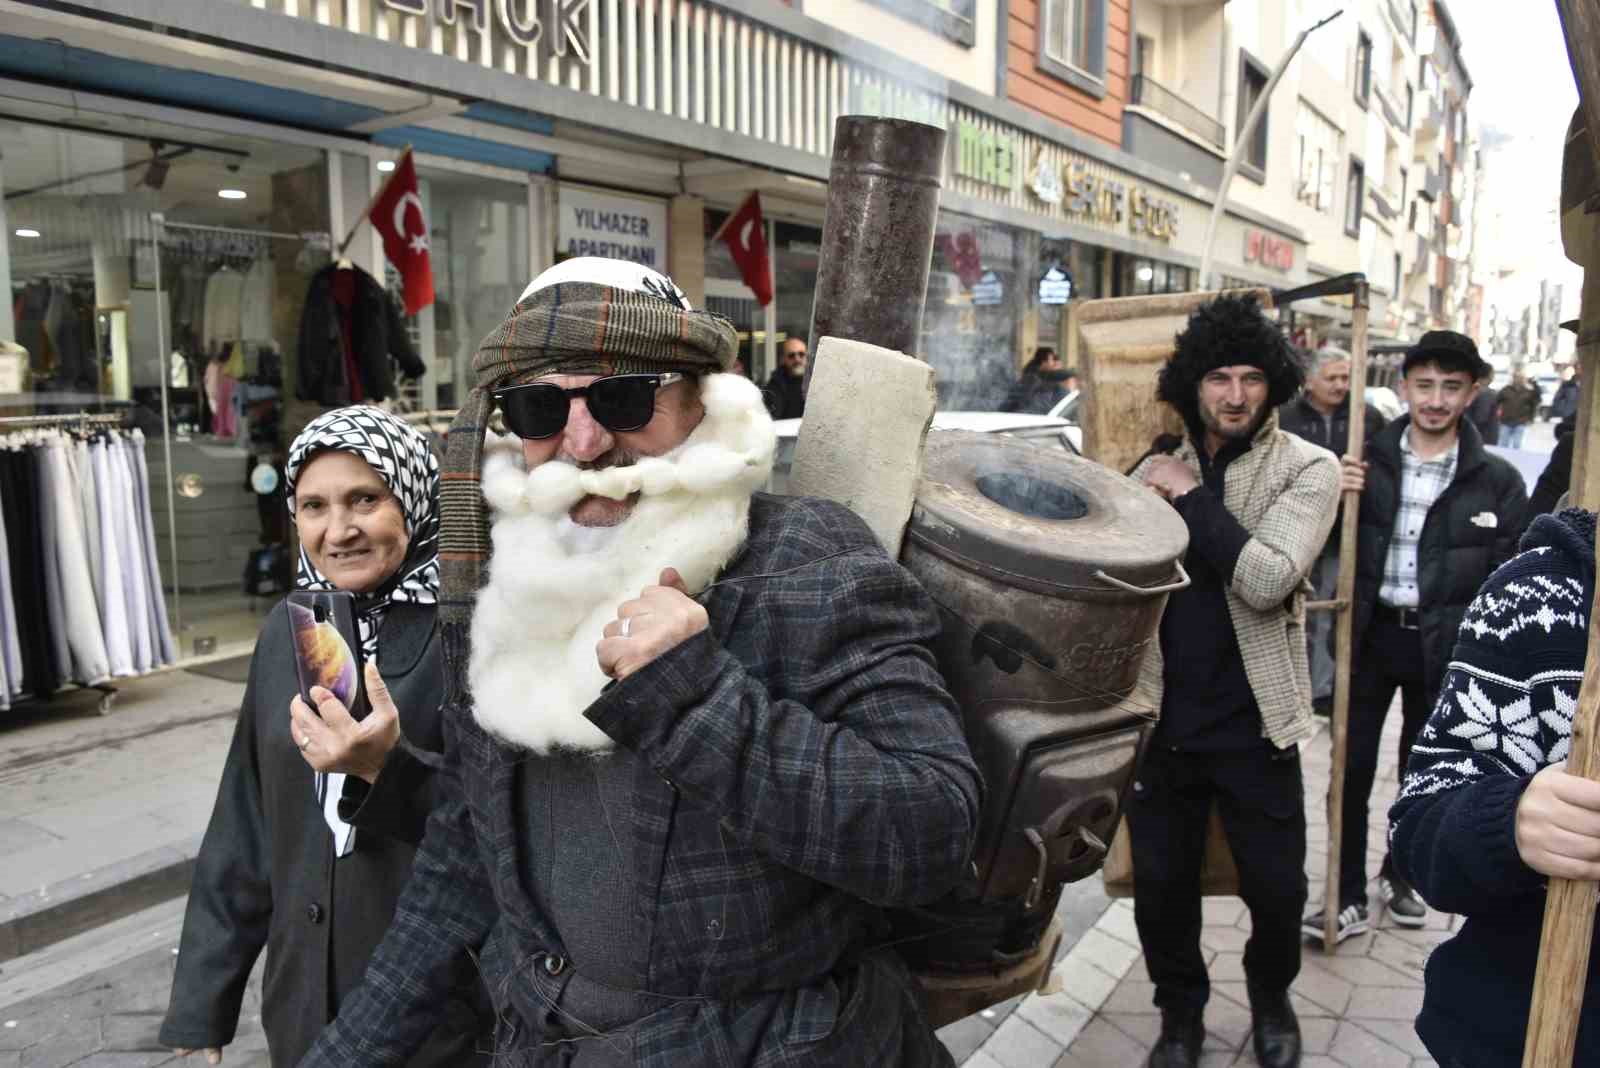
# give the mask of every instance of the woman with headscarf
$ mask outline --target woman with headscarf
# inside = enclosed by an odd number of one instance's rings
[[[424,437],[401,420],[374,407],[354,406],[329,411],[308,425],[291,446],[286,468],[287,505],[301,542],[297,589],[353,592],[372,711],[358,723],[326,689],[312,688],[313,711],[300,696],[286,606],[277,605],[259,634],[240,715],[212,814],[196,863],[162,1043],[183,1053],[203,1050],[213,1065],[234,1036],[246,984],[258,954],[267,949],[260,1010],[274,1066],[294,1066],[360,978],[373,949],[390,923],[432,804],[443,680],[437,640],[439,466]],[[488,1004],[474,975],[462,974],[445,1021],[409,1064],[456,1066],[487,1063],[477,1040]]]

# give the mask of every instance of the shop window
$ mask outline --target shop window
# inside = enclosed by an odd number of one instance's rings
[[[1347,181],[1345,213],[1345,231],[1348,236],[1359,238],[1365,192],[1364,165],[1357,159],[1351,156]]]
[[[922,357],[935,368],[939,408],[958,410],[996,410],[1015,381],[1018,364],[1018,327],[1026,309],[1033,303],[1032,264],[1023,264],[1024,243],[1016,229],[940,210],[922,325]]]
[[[1297,164],[1295,191],[1298,200],[1321,213],[1333,211],[1336,177],[1339,161],[1342,157],[1342,132],[1301,98],[1296,114]]]
[[[1106,45],[1108,18],[1108,0],[1042,0],[1040,7],[1042,26],[1038,35],[1037,67],[1099,100],[1106,95]]]
[[[1369,102],[1372,84],[1373,62],[1373,42],[1370,36],[1363,30],[1358,32],[1354,85],[1355,99],[1361,107],[1366,108]]]
[[[1189,291],[1195,283],[1195,272],[1187,267],[1144,258],[1119,254],[1118,287],[1118,296],[1176,293]]]
[[[1236,138],[1242,133],[1249,115],[1265,91],[1271,73],[1264,65],[1241,49],[1240,60],[1238,106],[1235,129]],[[1252,134],[1239,171],[1259,183],[1265,183],[1270,108],[1264,109]]]
[[[961,45],[972,47],[975,42],[975,0],[869,0],[873,3]]]

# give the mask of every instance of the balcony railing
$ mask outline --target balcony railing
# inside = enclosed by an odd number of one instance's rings
[[[1223,124],[1145,75],[1140,73],[1132,78],[1132,103],[1152,110],[1192,132],[1221,150],[1225,148],[1225,130]]]
[[[1410,13],[1404,10],[1404,5],[1394,0],[1388,0],[1387,7],[1396,29],[1403,38],[1409,42],[1415,44],[1414,35],[1414,27]]]
[[[1438,170],[1431,166],[1424,168],[1423,180],[1418,190],[1418,195],[1431,202],[1436,202],[1442,189],[1442,181]]]
[[[1408,128],[1405,119],[1398,104],[1392,100],[1389,93],[1385,87],[1374,84],[1372,95],[1378,99],[1384,114],[1387,119],[1396,130],[1403,132]]]

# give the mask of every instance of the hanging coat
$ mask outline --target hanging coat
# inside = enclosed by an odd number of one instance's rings
[[[380,401],[395,394],[395,380],[390,361],[391,355],[407,377],[418,378],[427,370],[406,332],[400,308],[372,276],[357,267],[340,268],[332,264],[317,273],[311,281],[301,319],[297,367],[296,396],[331,408],[361,401]]]

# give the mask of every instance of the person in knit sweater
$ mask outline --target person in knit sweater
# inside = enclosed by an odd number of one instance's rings
[[[1415,1024],[1418,1035],[1442,1068],[1514,1068],[1521,1064],[1549,876],[1600,882],[1600,784],[1565,773],[1574,712],[1583,675],[1589,612],[1595,593],[1595,513],[1571,509],[1534,520],[1521,544],[1522,552],[1497,570],[1483,586],[1464,616],[1439,700],[1416,740],[1390,820],[1391,852],[1396,869],[1435,907],[1467,917],[1459,932],[1436,949],[1426,965],[1424,1003]],[[1600,1066],[1600,955],[1591,953],[1575,1065]]]

